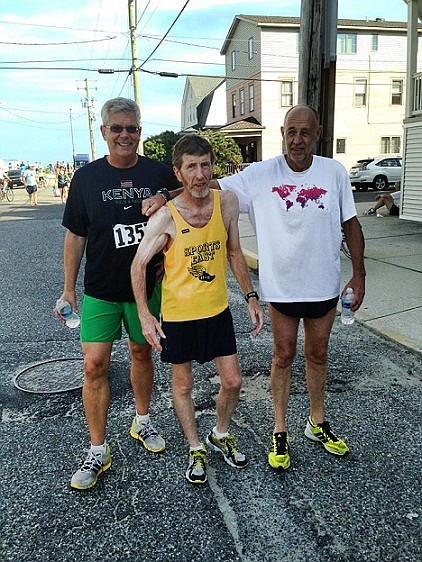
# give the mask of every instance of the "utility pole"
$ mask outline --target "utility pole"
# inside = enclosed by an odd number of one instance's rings
[[[298,99],[299,103],[310,105],[316,109],[320,115],[323,128],[322,135],[317,147],[317,154],[333,158],[336,63],[337,41],[337,28],[338,0],[302,0],[301,5],[299,70],[299,94]]]
[[[131,47],[132,59],[131,73],[133,82],[134,96],[134,100],[138,107],[141,108],[140,97],[140,89],[138,65],[138,61],[136,37],[137,24],[136,21],[137,16],[136,11],[136,0],[128,0],[129,18],[129,23]],[[143,146],[142,123],[140,123],[141,127],[138,149],[139,154],[144,155]]]
[[[86,96],[81,100],[82,104],[82,107],[87,109],[88,117],[89,132],[90,136],[91,154],[91,159],[92,161],[96,159],[95,152],[95,143],[93,127],[93,123],[95,120],[93,113],[94,99],[90,97],[89,82],[87,78],[84,80],[85,88],[77,88],[80,89],[85,89]]]

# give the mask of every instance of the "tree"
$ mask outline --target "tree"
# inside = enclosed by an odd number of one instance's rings
[[[165,131],[162,133],[149,137],[144,143],[144,155],[172,167],[172,148],[179,138],[178,134],[171,131]]]
[[[213,168],[213,174],[215,178],[220,178],[227,175],[226,164],[239,165],[242,163],[242,155],[239,147],[233,139],[223,134],[223,133],[210,130],[204,130],[199,132],[199,134],[206,136],[213,148],[215,156],[215,162]]]
[[[213,174],[215,178],[220,178],[227,175],[227,164],[238,165],[242,163],[242,157],[240,149],[234,140],[222,133],[210,130],[204,130],[196,133],[207,137],[212,147],[215,154],[215,161],[213,169]],[[180,135],[171,131],[166,131],[161,134],[149,137],[144,143],[144,152],[146,156],[163,163],[172,166],[172,149],[174,145],[180,137]]]

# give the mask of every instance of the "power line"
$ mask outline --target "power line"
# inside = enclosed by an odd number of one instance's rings
[[[150,54],[138,68],[138,70],[142,68],[150,59],[157,50],[161,45],[173,27],[176,23],[183,12],[191,0],[187,0],[175,19],[170,26],[168,30],[164,35],[155,48]]]
[[[0,44],[8,45],[23,46],[51,46],[66,45],[81,44],[101,42],[116,39],[116,36],[99,39],[79,41],[65,42],[60,42],[38,43],[14,42],[10,42],[0,41]]]

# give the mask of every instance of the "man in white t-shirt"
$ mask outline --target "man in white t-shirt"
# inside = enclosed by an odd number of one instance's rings
[[[239,198],[241,212],[248,213],[257,235],[260,290],[261,298],[269,303],[269,311],[274,340],[274,350],[271,374],[271,384],[275,415],[275,426],[268,461],[273,468],[287,469],[290,465],[289,440],[286,425],[286,416],[290,390],[291,367],[296,353],[299,322],[302,317],[305,335],[304,348],[306,363],[306,377],[310,403],[310,412],[304,434],[314,441],[320,442],[328,452],[342,456],[350,450],[345,442],[334,434],[325,418],[324,407],[328,344],[340,291],[340,252],[342,226],[352,255],[353,275],[344,288],[353,287],[355,298],[351,308],[355,311],[361,306],[365,290],[365,273],[363,259],[364,240],[358,220],[347,170],[335,160],[312,155],[312,151],[321,134],[317,112],[307,106],[295,106],[287,112],[281,131],[288,153],[266,161],[255,163],[238,174],[218,180],[220,188],[233,190]]]
[[[268,303],[274,342],[271,381],[275,418],[275,424],[268,461],[273,468],[287,469],[290,465],[289,440],[286,425],[286,416],[290,390],[291,367],[296,354],[299,323],[303,319],[305,338],[306,379],[310,402],[310,412],[304,434],[312,440],[321,443],[328,452],[341,456],[349,452],[347,444],[333,433],[324,413],[328,344],[340,291],[340,249],[343,229],[351,254],[353,274],[341,293],[349,287],[353,288],[355,298],[351,306],[354,312],[360,307],[365,294],[364,240],[356,212],[351,186],[346,169],[338,161],[313,155],[312,151],[322,132],[317,112],[312,107],[300,105],[287,111],[281,131],[288,153],[265,161],[255,163],[236,175],[210,182],[210,187],[232,190],[237,194],[241,212],[248,214],[257,236],[260,292],[261,298]],[[144,214],[149,215],[156,211],[164,202],[157,196],[145,202]]]

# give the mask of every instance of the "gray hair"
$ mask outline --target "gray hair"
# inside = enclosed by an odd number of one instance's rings
[[[140,125],[141,119],[140,109],[136,103],[132,100],[125,98],[121,97],[117,97],[106,101],[102,107],[101,112],[101,116],[103,125],[108,125],[110,118],[111,114],[116,113],[134,113],[136,118],[137,124]]]

